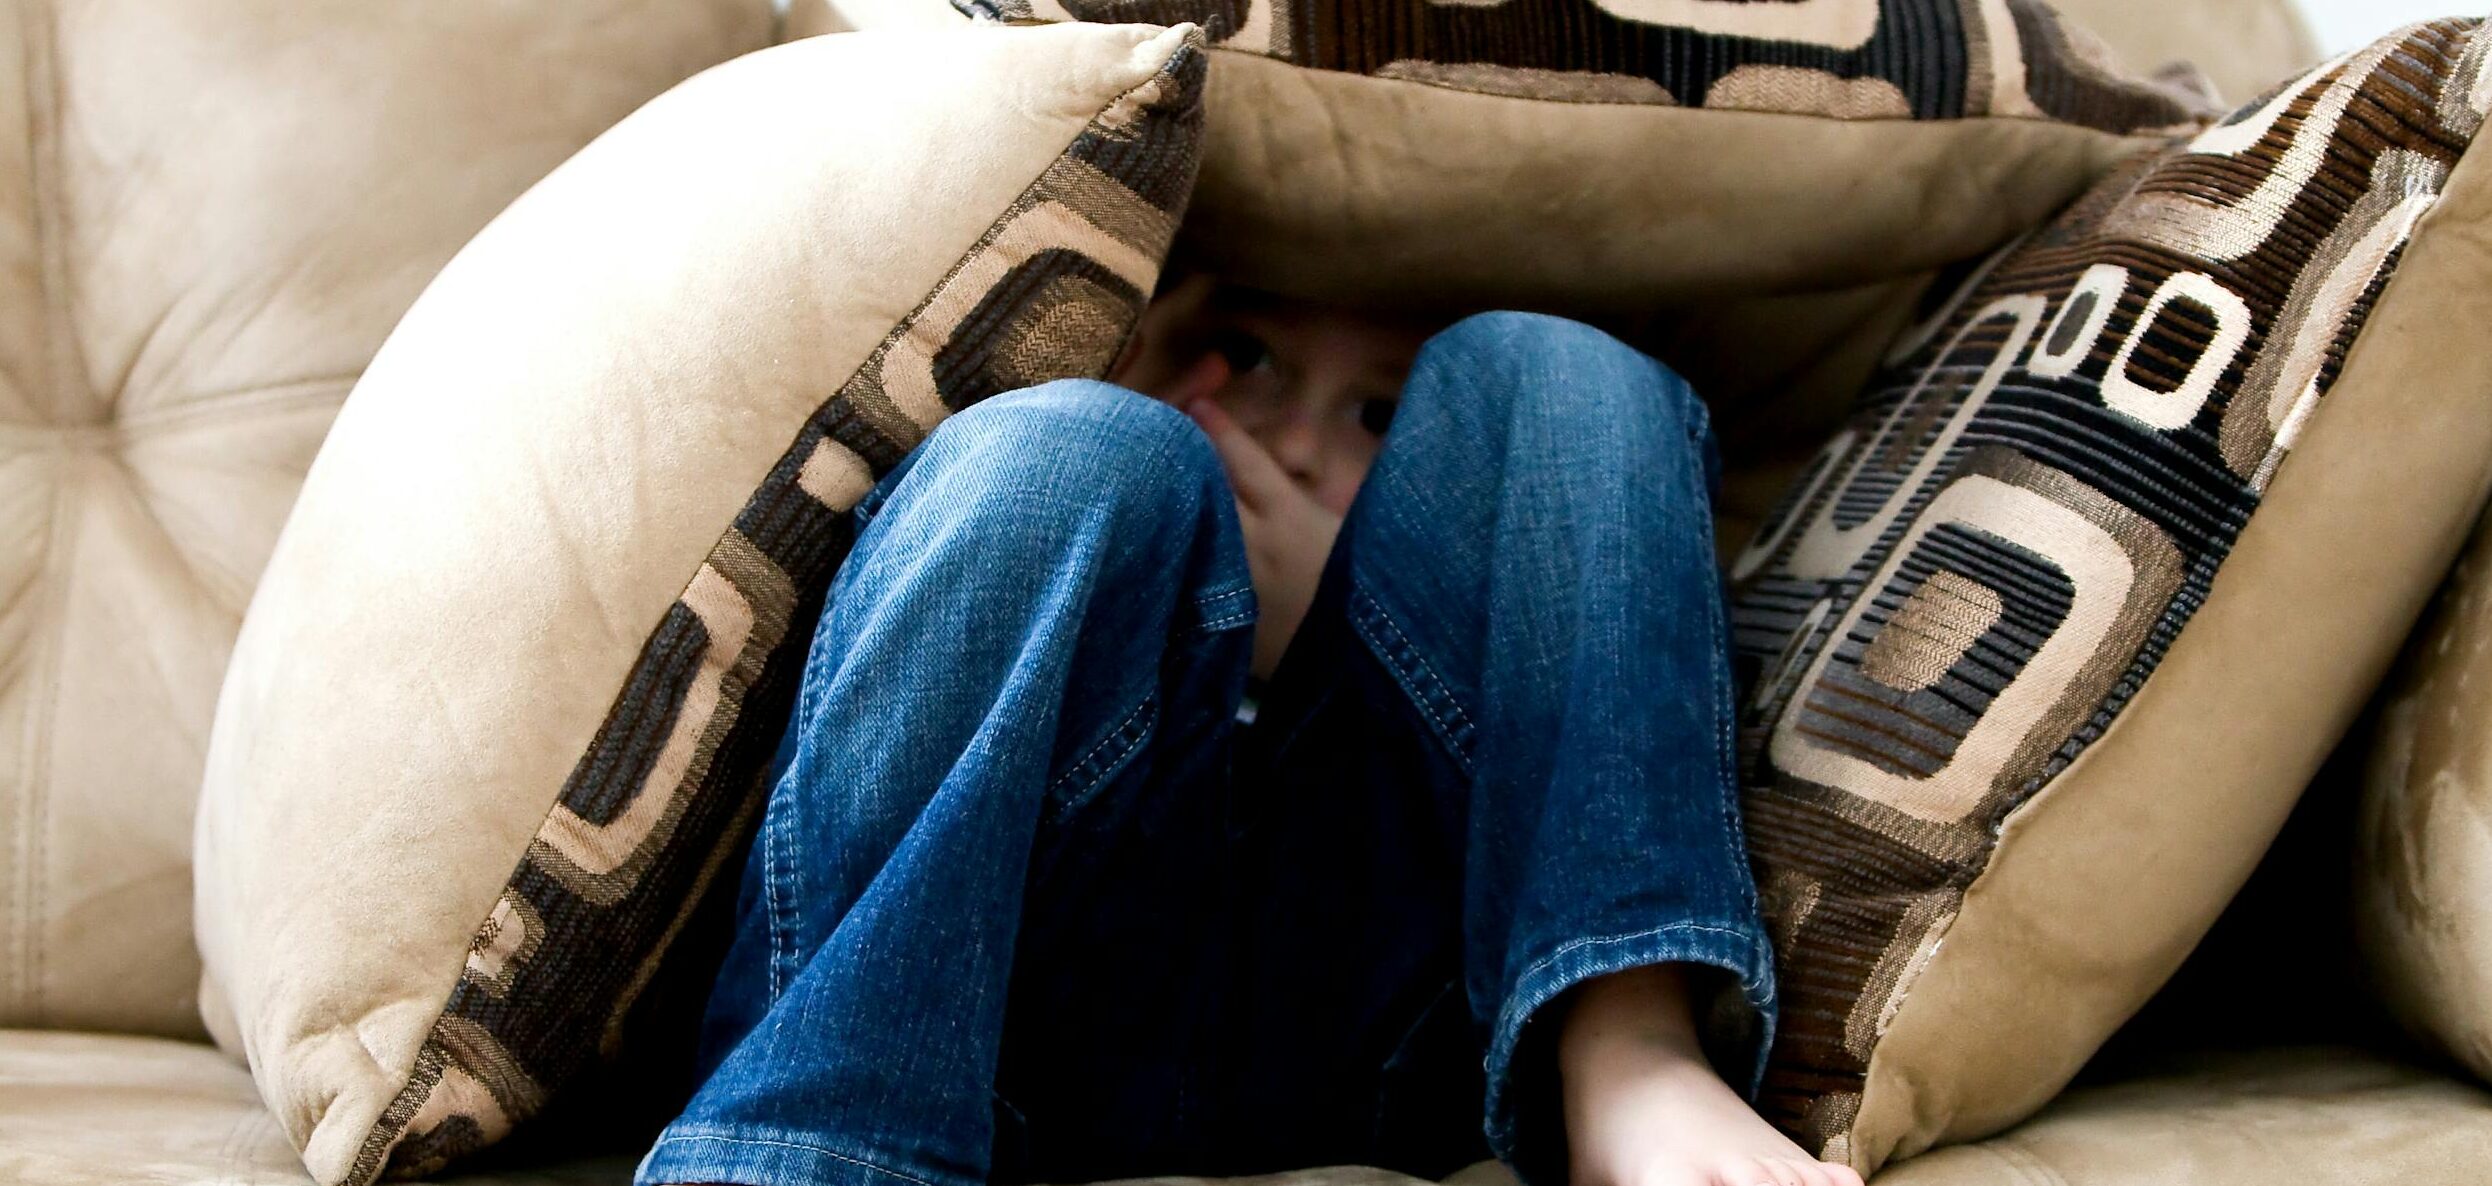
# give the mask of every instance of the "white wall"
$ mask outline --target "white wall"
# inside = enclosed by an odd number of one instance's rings
[[[2486,0],[2300,0],[2323,51],[2329,55],[2364,44],[2393,29],[2420,20],[2453,15],[2484,15]]]

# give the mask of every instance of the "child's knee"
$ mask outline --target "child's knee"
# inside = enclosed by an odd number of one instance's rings
[[[914,468],[946,489],[946,503],[1009,507],[1023,519],[1057,510],[1076,515],[1104,512],[1151,514],[1192,505],[1222,483],[1216,455],[1198,428],[1180,411],[1150,397],[1098,380],[1067,379],[1000,394],[964,409],[939,425],[923,446]]]
[[[1439,331],[1422,347],[1422,360],[1433,354],[1450,354],[1475,365],[1513,357],[1557,353],[1592,354],[1633,349],[1606,332],[1585,323],[1550,314],[1510,310],[1497,310],[1469,314]]]
[[[936,431],[958,437],[976,434],[986,444],[1034,445],[1062,455],[1098,455],[1113,459],[1137,447],[1163,443],[1173,432],[1191,426],[1182,413],[1146,395],[1104,381],[1071,377],[1003,393],[967,407],[943,422]]]
[[[1712,449],[1708,410],[1687,382],[1670,368],[1596,326],[1547,314],[1501,311],[1470,315],[1437,333],[1423,348],[1415,364],[1409,398],[1451,400],[1470,405],[1462,414],[1504,423],[1508,441],[1536,440],[1554,442],[1564,457],[1587,461],[1609,442],[1686,441],[1692,458],[1701,461]]]

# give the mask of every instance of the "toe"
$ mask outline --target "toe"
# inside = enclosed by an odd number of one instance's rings
[[[1785,1159],[1784,1163],[1796,1175],[1801,1186],[1834,1186],[1834,1181],[1826,1166],[1812,1159]]]
[[[1819,1163],[1827,1172],[1832,1186],[1865,1186],[1863,1177],[1848,1165],[1828,1162]]]
[[[1733,1159],[1725,1168],[1726,1172],[1720,1177],[1725,1186],[1808,1186],[1792,1164],[1783,1159],[1774,1157],[1742,1157]]]
[[[1717,1186],[1795,1186],[1786,1182],[1763,1160],[1744,1156],[1725,1159],[1716,1176]]]

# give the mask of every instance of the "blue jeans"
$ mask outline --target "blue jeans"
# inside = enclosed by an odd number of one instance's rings
[[[1493,1151],[1538,1184],[1564,1181],[1549,1002],[1586,977],[1663,961],[1715,968],[1717,1058],[1734,1083],[1754,1090],[1773,1016],[1770,958],[1740,837],[1732,753],[1732,678],[1712,535],[1713,447],[1703,407],[1677,375],[1599,331],[1551,317],[1485,313],[1443,330],[1420,352],[1379,459],[1346,519],[1314,601],[1248,725],[1238,721],[1256,613],[1232,495],[1207,439],[1176,409],[1102,383],[1069,380],[998,396],[951,417],[871,493],[818,631],[738,905],[739,927],[708,1009],[704,1084],[640,1166],[639,1181],[956,1186],[1368,1163],[1436,1177]]]

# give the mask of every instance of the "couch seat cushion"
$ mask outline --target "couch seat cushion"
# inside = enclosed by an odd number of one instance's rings
[[[2457,1186],[2482,1180],[2482,1167],[2492,1156],[2492,1095],[2447,1076],[2367,1051],[2341,1047],[2301,1047],[2187,1057],[2139,1077],[2072,1090],[2031,1120],[1997,1137],[1904,1159],[1874,1177],[1870,1186],[2422,1186]],[[1515,1186],[1515,1179],[1494,1162],[1483,1162],[1448,1178],[1446,1186]],[[1199,1186],[1204,1179],[1153,1179],[1149,1186]]]
[[[206,1045],[160,1038],[49,1031],[0,1030],[0,1182],[36,1186],[309,1186],[313,1179],[256,1092],[246,1068]],[[631,1159],[610,1157],[452,1179],[463,1186],[621,1186],[630,1179]]]
[[[2436,1073],[2356,1049],[2306,1048],[2200,1058],[2165,1073],[2072,1091],[2036,1118],[1997,1138],[1915,1157],[1878,1176],[1875,1186],[2206,1186],[2463,1186],[2492,1158],[2492,1094]],[[207,1046],[166,1039],[0,1029],[0,1181],[29,1186],[307,1186],[312,1180],[257,1096],[245,1069]],[[623,1186],[630,1178],[629,1158],[605,1157],[446,1179],[462,1186]],[[1228,1180],[1220,1186],[1420,1186],[1415,1180],[1381,1171],[1347,1168]],[[1456,1174],[1450,1186],[1511,1186],[1511,1178],[1492,1163]],[[1156,1186],[1210,1186],[1218,1180],[1171,1178]]]
[[[2449,1186],[2480,1181],[2492,1154],[2492,1095],[2437,1072],[2351,1048],[2310,1047],[2203,1056],[2163,1073],[2070,1091],[2031,1121],[1984,1142],[1942,1149],[1900,1163],[1876,1179],[1874,1186],[2264,1186]]]
[[[0,1181],[16,1186],[311,1186],[313,1180],[256,1093],[246,1068],[205,1044],[135,1036],[0,1029]],[[450,1186],[628,1186],[634,1165],[632,1157],[607,1155],[434,1179]],[[1382,1170],[1345,1167],[1236,1179],[1164,1179],[1215,1186],[1427,1186],[1422,1181]],[[1509,1181],[1492,1162],[1453,1178],[1451,1186],[1496,1186]]]

